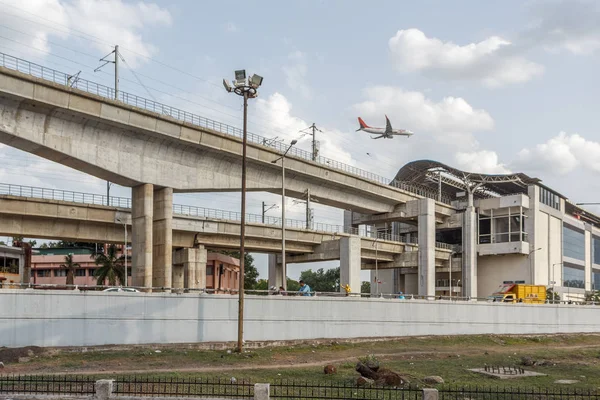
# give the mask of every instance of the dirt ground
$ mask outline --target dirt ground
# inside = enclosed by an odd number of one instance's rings
[[[546,360],[547,365],[560,364],[568,368],[568,364],[576,363],[597,369],[600,358],[600,335],[487,336],[452,336],[399,338],[377,341],[354,342],[334,341],[320,341],[283,344],[254,348],[250,343],[243,354],[236,353],[231,345],[214,345],[218,350],[206,349],[207,345],[171,345],[107,346],[76,348],[0,348],[0,359],[5,365],[0,374],[116,374],[120,375],[139,374],[194,373],[214,374],[244,371],[253,374],[268,374],[276,371],[279,377],[284,370],[288,374],[293,374],[292,369],[322,371],[324,365],[331,364],[351,370],[359,357],[372,354],[386,364],[418,370],[420,364],[441,369],[465,367],[464,362],[476,367],[486,363],[516,364],[522,355]]]

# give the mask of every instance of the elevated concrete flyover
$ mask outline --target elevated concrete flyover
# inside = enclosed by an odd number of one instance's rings
[[[73,81],[65,74],[3,54],[0,69],[0,142],[101,178],[132,188],[132,265],[138,269],[148,269],[143,275],[132,277],[137,286],[171,286],[171,248],[175,239],[171,233],[173,223],[172,204],[174,192],[240,191],[242,142],[239,129],[120,91],[116,101],[111,88],[80,79]],[[426,250],[421,252],[420,267],[430,271],[434,263],[435,220],[455,214],[453,206],[424,197],[420,190],[412,190],[410,185],[393,186],[389,179],[322,157],[312,160],[309,153],[293,148],[286,159],[286,194],[300,199],[308,189],[312,199],[322,204],[366,214],[400,212],[412,201],[417,201],[424,239],[420,242]],[[247,181],[248,190],[278,193],[281,189],[281,167],[271,162],[281,156],[282,144],[267,145],[265,139],[249,133]],[[353,241],[341,252],[351,251],[355,260],[359,246]],[[425,280],[419,290],[425,294],[434,289]]]
[[[209,127],[182,121],[170,116],[126,104],[5,68],[0,67],[0,142],[121,185],[135,187],[144,184],[151,184],[159,188],[173,188],[174,192],[196,192],[239,191],[241,186],[241,162],[242,144],[240,137],[218,131],[235,133],[236,128],[206,120]],[[322,204],[363,213],[392,212],[398,205],[423,197],[343,169],[341,164],[330,160],[322,164],[300,156],[302,151],[288,153],[286,160],[286,195],[301,198],[308,188],[312,198]],[[281,166],[270,163],[282,154],[276,149],[250,140],[248,144],[248,167],[247,182],[248,190],[276,192],[281,191]],[[450,205],[438,202],[435,210],[441,215],[450,215],[454,211]]]
[[[124,239],[124,224],[130,229],[132,221],[130,209],[104,206],[95,204],[84,204],[58,200],[6,195],[0,195],[0,234],[42,238],[97,242],[122,243]],[[286,231],[286,252],[290,254],[287,263],[312,262],[339,259],[342,266],[342,271],[348,275],[347,282],[351,282],[351,286],[360,285],[360,268],[376,260],[384,265],[390,265],[403,253],[417,254],[417,245],[357,236],[341,232],[324,232],[288,227]],[[201,246],[218,249],[237,249],[239,242],[240,228],[239,221],[212,219],[204,217],[175,214],[172,223],[173,237],[172,244],[173,248],[192,248]],[[268,253],[277,253],[281,251],[281,230],[279,226],[251,223],[246,226],[246,244],[249,251]],[[451,250],[440,247],[436,251],[436,262],[444,262]],[[409,257],[410,262],[402,264],[403,267],[417,266],[417,257]],[[147,272],[132,265],[132,276]]]

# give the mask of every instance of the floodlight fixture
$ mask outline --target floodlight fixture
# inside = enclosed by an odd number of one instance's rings
[[[223,85],[225,88],[227,92],[232,92],[233,90],[232,86],[229,83],[226,79],[223,79]]]
[[[264,78],[256,74],[253,74],[250,78],[250,84],[252,87],[257,88],[261,86],[263,79]]]
[[[295,139],[291,141],[291,146],[292,146],[296,144],[297,144],[297,140]]]
[[[235,76],[235,85],[236,87],[241,86],[245,86],[246,84],[246,71],[244,70],[236,70],[234,74]]]

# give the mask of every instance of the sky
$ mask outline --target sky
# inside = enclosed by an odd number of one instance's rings
[[[265,77],[258,98],[250,102],[248,130],[266,137],[286,140],[299,139],[297,146],[310,151],[310,137],[299,132],[314,123],[323,131],[318,133],[321,155],[392,178],[405,163],[419,159],[433,159],[467,171],[490,173],[523,172],[538,179],[575,202],[600,202],[600,133],[596,116],[600,97],[600,2],[592,0],[548,1],[382,1],[347,1],[232,1],[154,0],[0,0],[0,51],[68,73],[80,73],[80,77],[111,86],[114,82],[112,64],[92,72],[117,43],[125,60],[120,69],[120,89],[241,128],[241,98],[225,93],[220,80],[233,78],[233,71],[240,68]],[[106,182],[5,146],[0,146],[0,182],[103,194]],[[225,194],[177,194],[175,203],[231,210],[239,210],[239,193]],[[372,141],[366,133],[355,132],[359,115],[371,126],[384,126],[386,113],[395,127],[415,131],[414,137]],[[280,203],[279,196],[263,193],[248,194],[248,212],[260,214],[263,200],[268,205]],[[316,205],[314,221],[341,224],[343,211]],[[286,217],[304,220],[304,205],[287,201]],[[261,277],[266,277],[266,256],[256,255]],[[130,196],[130,188],[112,186],[111,195]],[[289,266],[290,276],[297,277],[302,269],[319,265]],[[268,215],[279,216],[280,208],[269,211]],[[323,264],[324,268],[340,265],[332,262]],[[590,210],[600,213],[600,207],[590,206]]]

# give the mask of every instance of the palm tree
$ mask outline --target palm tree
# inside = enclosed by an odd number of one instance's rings
[[[60,265],[60,268],[63,268],[67,270],[66,281],[66,285],[74,285],[74,272],[77,268],[81,268],[79,263],[74,263],[73,260],[73,254],[68,254],[65,258],[65,264]]]
[[[96,269],[94,276],[97,281],[97,285],[102,286],[107,279],[110,286],[116,286],[118,281],[121,285],[124,281],[124,269],[122,257],[117,257],[117,249],[115,245],[110,245],[107,249],[106,254],[102,253],[95,253],[91,255],[95,263],[99,268]]]

